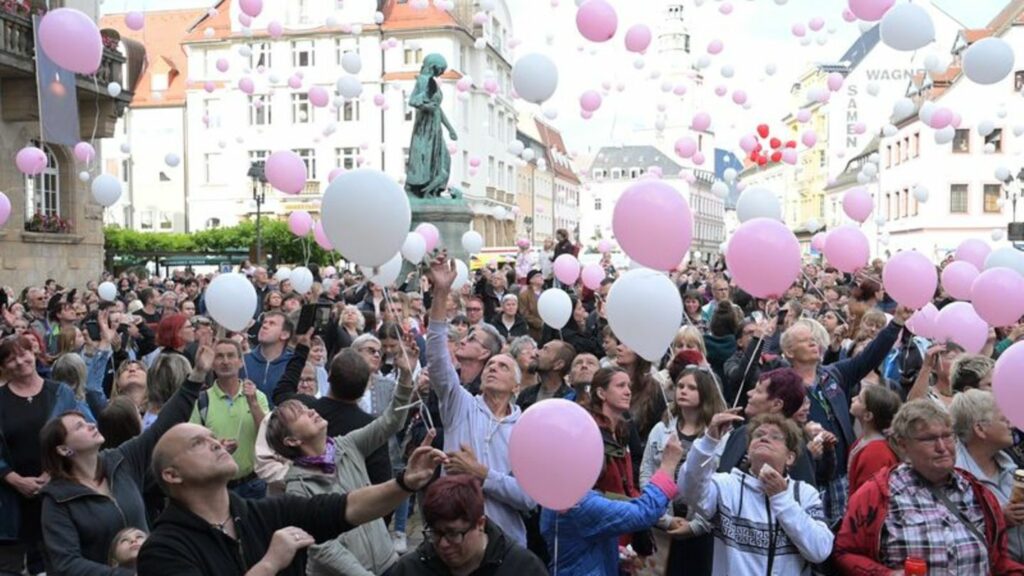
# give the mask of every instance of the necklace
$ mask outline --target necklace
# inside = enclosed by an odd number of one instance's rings
[[[217,523],[210,523],[210,526],[227,535],[226,526],[231,520],[230,511],[228,516],[223,522]]]

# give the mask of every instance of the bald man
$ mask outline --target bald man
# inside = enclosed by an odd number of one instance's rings
[[[304,498],[288,496],[273,499],[247,500],[229,492],[226,485],[237,474],[237,463],[207,428],[193,424],[179,424],[166,433],[155,446],[152,462],[154,476],[170,499],[168,507],[157,521],[139,556],[138,573],[149,576],[256,575],[291,574],[298,576],[305,574],[305,548],[312,544],[331,540],[341,533],[391,512],[413,492],[420,490],[430,481],[438,464],[447,461],[444,452],[425,446],[418,448],[410,458],[405,472],[389,482],[357,490],[347,494],[333,494]],[[311,410],[295,423],[315,429],[327,423]]]

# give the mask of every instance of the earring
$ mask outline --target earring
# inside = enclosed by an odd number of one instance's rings
[[[75,453],[73,449],[67,448],[66,447],[64,456],[67,457],[73,457]]]

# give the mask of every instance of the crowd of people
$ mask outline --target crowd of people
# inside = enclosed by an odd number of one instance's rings
[[[558,575],[953,574],[1024,574],[1024,438],[1003,415],[990,390],[995,358],[1024,335],[1024,324],[993,329],[984,352],[970,355],[952,342],[928,342],[904,328],[912,311],[896,305],[881,288],[881,260],[853,276],[809,260],[799,280],[778,300],[755,299],[735,286],[723,264],[690,263],[671,273],[684,308],[680,331],[662,359],[649,361],[620,341],[606,319],[606,304],[618,271],[605,258],[606,278],[596,291],[553,278],[551,260],[574,249],[562,230],[537,261],[525,247],[516,262],[485,264],[458,290],[456,266],[441,252],[395,286],[378,286],[351,270],[325,275],[313,265],[314,287],[302,294],[261,267],[242,264],[259,301],[250,328],[239,333],[224,329],[210,316],[203,296],[212,276],[181,269],[164,278],[125,272],[72,288],[55,281],[0,293],[0,574],[103,575],[224,574]],[[554,398],[574,401],[590,413],[604,441],[604,463],[593,489],[569,510],[542,509],[517,483],[508,454],[511,432],[530,405]],[[546,326],[537,308],[541,292],[553,286],[570,293],[573,313],[565,327]],[[312,305],[330,308],[330,325],[299,331],[303,308]],[[103,300],[97,288],[105,280],[117,285],[116,298]],[[940,308],[953,300],[940,290],[933,302]],[[558,462],[551,462],[551,482],[559,482]]]

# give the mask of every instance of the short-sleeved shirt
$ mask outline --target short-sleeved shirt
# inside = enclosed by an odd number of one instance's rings
[[[242,384],[234,398],[230,397],[220,388],[219,383],[216,383],[204,393],[208,395],[209,402],[205,418],[201,418],[198,402],[194,409],[190,421],[202,425],[213,432],[218,439],[237,440],[238,446],[232,455],[239,468],[236,478],[243,478],[253,473],[255,460],[255,442],[257,429],[247,400],[242,392]],[[265,416],[270,414],[268,401],[264,393],[257,390],[257,401]]]

